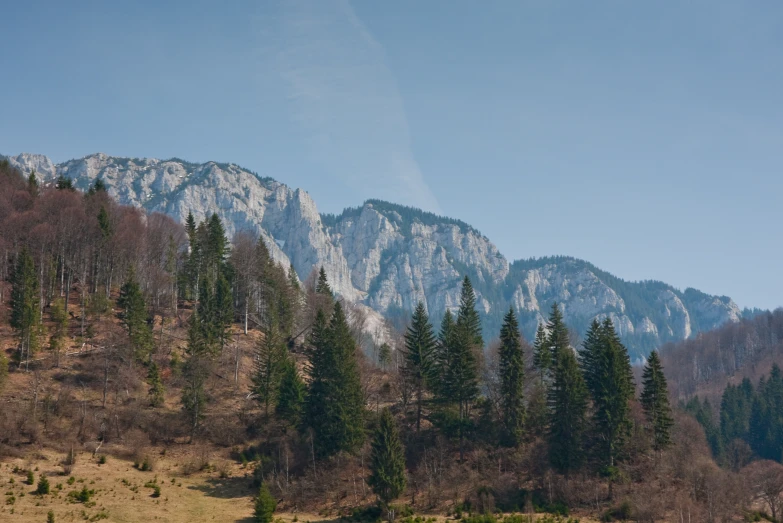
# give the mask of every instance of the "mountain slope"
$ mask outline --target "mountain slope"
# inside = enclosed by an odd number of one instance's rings
[[[503,314],[511,305],[520,313],[523,332],[530,340],[538,322],[545,316],[554,301],[562,304],[567,322],[581,333],[594,317],[611,316],[635,358],[642,357],[653,348],[665,342],[687,339],[698,331],[712,329],[728,321],[738,321],[742,313],[730,298],[707,295],[691,288],[683,292],[661,282],[625,282],[583,261],[566,257],[556,257],[509,262],[488,238],[461,221],[374,199],[336,215],[320,215],[312,198],[304,191],[258,175],[236,165],[211,162],[195,164],[176,159],[165,160],[120,158],[97,154],[55,165],[46,156],[22,154],[8,159],[25,173],[33,169],[49,182],[60,175],[72,178],[78,188],[86,189],[96,178],[101,178],[117,201],[167,213],[183,222],[189,211],[200,221],[215,211],[225,222],[228,234],[244,229],[257,231],[264,237],[275,259],[287,266],[291,262],[301,278],[306,278],[313,268],[324,265],[334,289],[348,300],[360,301],[388,317],[404,319],[420,299],[437,322],[446,309],[458,306],[460,277],[468,273],[477,291],[487,339],[495,337]]]

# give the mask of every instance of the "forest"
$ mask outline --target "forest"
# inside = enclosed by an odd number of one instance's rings
[[[157,481],[156,462],[183,455],[171,483],[190,476],[233,486],[236,496],[252,500],[252,520],[269,523],[278,514],[309,513],[358,521],[446,517],[471,523],[542,521],[780,521],[783,505],[783,377],[772,361],[780,354],[781,313],[763,314],[651,353],[642,368],[635,368],[611,321],[594,319],[578,337],[583,341],[578,348],[556,302],[530,344],[520,334],[517,311],[505,311],[499,332],[483,332],[471,278],[464,276],[459,307],[433,322],[424,303],[408,313],[406,324],[382,338],[368,335],[363,309],[336,296],[322,267],[304,276],[275,262],[263,240],[249,231],[228,238],[217,215],[197,224],[191,214],[185,224],[115,203],[99,179],[82,193],[65,177],[47,186],[2,162],[0,174],[0,464],[47,450],[57,453],[64,483],[80,463],[123,459],[148,476],[153,498],[174,488]],[[55,518],[58,510],[47,476],[28,466],[0,472],[0,482],[9,485],[2,514],[11,515],[22,503],[17,486],[26,478],[39,484],[35,500]],[[96,511],[89,498],[107,496],[84,485],[68,501]]]

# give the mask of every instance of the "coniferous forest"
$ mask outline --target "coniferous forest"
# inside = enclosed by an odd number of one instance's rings
[[[33,173],[26,177],[4,162],[0,172],[0,459],[22,459],[34,452],[55,452],[63,478],[47,477],[30,468],[0,468],[0,480],[16,486],[28,476],[39,477],[40,503],[52,503],[48,482],[73,484],[80,468],[122,459],[148,475],[152,497],[165,504],[179,477],[196,477],[252,501],[247,510],[256,521],[272,521],[277,513],[307,513],[365,521],[438,516],[478,523],[548,514],[543,521],[587,520],[696,521],[780,520],[783,507],[783,378],[777,365],[757,380],[722,381],[719,403],[708,379],[687,383],[673,363],[684,357],[682,346],[666,346],[635,370],[610,318],[595,318],[585,332],[572,332],[556,302],[530,344],[520,334],[517,310],[506,310],[499,332],[483,332],[472,280],[463,278],[459,305],[440,318],[431,318],[423,302],[410,312],[406,326],[381,340],[369,333],[366,311],[335,294],[322,267],[305,276],[275,262],[264,239],[246,231],[229,238],[216,214],[198,224],[191,214],[185,224],[115,203],[99,179],[83,194],[64,177],[45,187]],[[91,510],[110,494],[85,484],[68,499]],[[174,455],[169,485],[153,469]],[[10,486],[3,521],[22,503]]]

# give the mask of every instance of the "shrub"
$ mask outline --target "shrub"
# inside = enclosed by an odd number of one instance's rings
[[[27,473],[26,478],[26,482],[28,485],[32,485],[35,483],[35,479],[34,474],[32,470],[28,470]]]
[[[47,523],[55,523],[55,516],[53,511],[51,509],[47,514]]]
[[[71,491],[68,495],[68,497],[72,502],[87,503],[89,502],[91,497],[94,493],[94,490],[90,490],[85,486],[79,491]]]

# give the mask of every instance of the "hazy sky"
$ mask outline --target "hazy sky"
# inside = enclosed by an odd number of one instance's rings
[[[9,2],[3,6],[0,153],[39,152],[61,161],[99,151],[118,156],[173,157],[234,162],[310,192],[323,212],[336,212],[372,197],[412,205],[462,219],[485,233],[509,259],[556,254],[576,255],[626,279],[653,279],[733,297],[741,306],[775,307],[783,304],[783,204],[783,3],[776,1],[559,2],[555,1],[312,1],[155,2]]]

